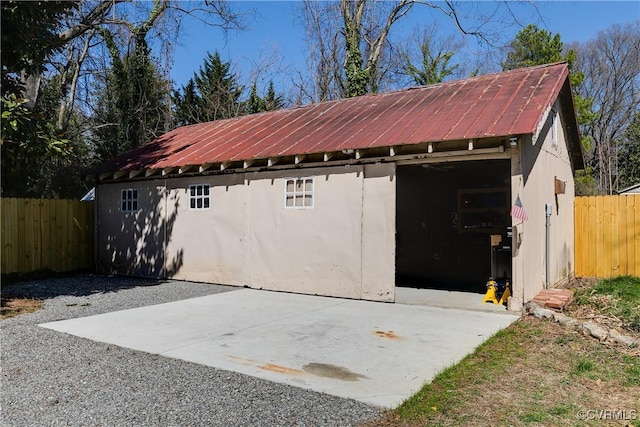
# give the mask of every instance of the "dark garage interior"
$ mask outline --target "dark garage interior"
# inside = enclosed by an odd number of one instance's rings
[[[511,275],[510,220],[510,160],[483,160],[474,161],[448,162],[398,166],[397,171],[396,233],[396,286],[437,289],[484,293],[490,276],[507,280]]]

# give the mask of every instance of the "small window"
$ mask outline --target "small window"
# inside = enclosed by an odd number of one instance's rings
[[[291,178],[285,179],[285,208],[298,208],[302,209],[307,208],[313,208],[314,204],[314,180],[310,177],[305,178]]]
[[[200,184],[196,185],[189,185],[189,205],[190,209],[195,210],[201,210],[210,208],[210,189],[208,184]]]
[[[121,206],[120,208],[121,212],[134,212],[138,210],[138,193],[137,189],[121,189]]]

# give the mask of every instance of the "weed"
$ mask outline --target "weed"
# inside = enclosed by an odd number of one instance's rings
[[[583,375],[588,373],[594,370],[596,365],[592,362],[588,360],[584,359],[581,359],[573,369],[571,372],[572,375]]]
[[[570,404],[568,405],[560,405],[553,407],[549,410],[549,414],[555,416],[562,416],[576,413],[578,409],[576,405]]]
[[[526,423],[539,423],[543,422],[546,417],[546,414],[540,411],[536,411],[534,412],[530,412],[520,416],[521,421],[525,422]]]

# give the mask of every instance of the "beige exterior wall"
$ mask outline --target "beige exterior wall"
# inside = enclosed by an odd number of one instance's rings
[[[513,218],[513,300],[510,308],[517,309],[525,302],[530,300],[545,287],[546,277],[545,248],[545,205],[549,203],[552,207],[550,234],[550,281],[551,287],[574,273],[573,257],[574,227],[573,215],[574,183],[573,177],[559,105],[555,105],[553,110],[547,112],[540,130],[536,135],[521,138],[517,148],[512,148],[512,203],[519,194],[529,219],[523,223]],[[555,194],[555,177],[566,182],[564,194]],[[557,113],[557,131],[554,133],[551,117],[554,109]]]
[[[98,193],[100,225],[98,251],[103,271],[235,285],[274,290],[393,302],[395,283],[395,164],[329,167],[182,178],[163,181],[147,181],[101,185]],[[293,209],[284,207],[285,179],[314,177],[314,205],[312,209]],[[189,210],[188,186],[192,184],[209,184],[211,207],[205,210]],[[119,213],[118,208],[121,188],[139,188],[140,209],[137,213]],[[154,231],[152,240],[144,231]],[[147,265],[153,257],[153,269]]]
[[[98,186],[96,197],[98,216],[96,223],[97,231],[98,258],[97,263],[98,270],[113,274],[136,275],[146,277],[162,277],[165,262],[164,253],[164,225],[166,216],[164,194],[164,185],[162,181],[153,180],[138,183],[118,183]],[[138,200],[139,206],[153,206],[153,209],[146,209],[133,212],[121,212],[120,200],[121,196],[121,190],[133,188],[138,189]]]

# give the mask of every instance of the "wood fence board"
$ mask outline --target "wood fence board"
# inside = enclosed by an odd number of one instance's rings
[[[613,244],[613,239],[611,223],[613,215],[612,210],[612,196],[607,195],[603,197],[603,241],[602,254],[603,264],[602,271],[605,276],[609,276],[611,271],[613,270],[612,262]]]
[[[633,276],[640,276],[640,195],[634,195],[634,214],[635,219],[634,224],[634,237],[633,241],[634,245],[635,264]]]
[[[26,273],[45,269],[60,272],[93,268],[93,202],[83,202],[72,200],[56,200],[3,198],[1,202],[2,215],[1,234],[2,273]]]
[[[582,276],[612,277],[619,275],[629,275],[640,276],[640,195],[621,195],[613,196],[577,197],[574,204],[575,232],[575,275]]]
[[[624,239],[626,240],[627,254],[627,258],[625,261],[626,268],[625,275],[632,274],[636,271],[633,264],[635,260],[634,239],[640,238],[638,234],[640,225],[635,223],[634,218],[635,203],[636,199],[635,197],[625,197],[625,208],[623,212],[625,219],[625,230],[620,230],[624,235]]]
[[[619,230],[619,220],[620,214],[618,196],[608,196],[611,200],[610,231],[611,229],[611,247],[610,256],[611,274],[616,275],[620,275],[621,268],[620,255],[620,248],[622,240],[620,239]]]
[[[586,259],[585,263],[586,273],[587,276],[596,276],[596,263],[591,261],[595,258],[595,252],[596,238],[595,227],[587,227],[587,224],[595,223],[596,214],[595,213],[595,197],[587,197],[587,218],[583,226],[583,232],[588,233],[588,238],[586,245],[583,249]]]
[[[56,237],[56,207],[55,200],[47,200],[48,204],[48,218],[47,222],[48,230],[49,251],[48,266],[52,271],[57,264]]]
[[[8,271],[6,272],[14,271],[17,267],[17,259],[15,255],[16,249],[15,243],[17,238],[17,214],[16,199],[12,198],[5,199],[2,199],[2,210],[1,214],[2,218],[2,263],[1,268],[3,272]]]
[[[574,238],[575,246],[578,247],[583,245],[582,241],[583,237],[582,233],[579,233],[580,227],[582,220],[581,215],[578,215],[578,213],[582,213],[584,209],[580,210],[577,206],[583,204],[581,200],[576,199],[574,207],[574,225],[575,231]],[[577,256],[580,254],[574,254],[574,266],[575,270],[582,270],[582,256]]]
[[[618,215],[619,219],[618,224],[619,257],[619,275],[627,275],[629,270],[627,261],[628,256],[626,233],[628,228],[626,210],[627,212],[627,197],[617,197],[618,205]]]
[[[41,238],[40,242],[41,246],[40,255],[40,261],[41,269],[50,269],[49,257],[50,255],[50,248],[49,241],[50,237],[48,221],[49,217],[49,204],[47,199],[41,199],[40,202],[40,218],[39,225],[41,234]]]

